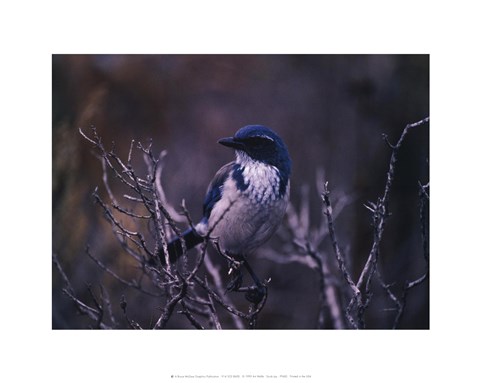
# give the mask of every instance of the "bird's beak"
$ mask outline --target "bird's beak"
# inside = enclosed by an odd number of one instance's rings
[[[223,138],[219,140],[218,139],[218,143],[223,145],[229,147],[239,150],[243,150],[244,149],[244,145],[242,142],[238,141],[233,137],[226,137],[228,138]]]

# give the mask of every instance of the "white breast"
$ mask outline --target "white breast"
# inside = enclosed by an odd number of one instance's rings
[[[279,194],[280,184],[279,171],[275,166],[269,165],[258,161],[244,160],[242,165],[244,181],[248,186],[246,192],[245,192],[254,203],[269,204],[274,203]]]

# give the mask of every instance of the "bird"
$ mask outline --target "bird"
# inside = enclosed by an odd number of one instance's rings
[[[218,249],[232,258],[245,260],[273,235],[283,218],[287,208],[290,192],[291,160],[286,146],[282,139],[270,128],[262,125],[248,125],[241,128],[231,137],[221,138],[218,143],[235,151],[235,161],[226,164],[219,169],[208,186],[203,205],[203,217],[194,227],[186,230],[182,235],[187,251],[202,242],[206,236],[215,241]],[[167,246],[170,263],[175,262],[183,253],[181,238],[176,236]],[[161,250],[160,261],[165,264],[165,256]]]

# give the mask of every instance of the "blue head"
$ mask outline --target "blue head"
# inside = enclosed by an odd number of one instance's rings
[[[261,125],[248,125],[238,130],[233,137],[224,138],[217,141],[222,145],[233,148],[242,155],[245,154],[255,161],[259,161],[276,167],[279,171],[282,178],[288,180],[290,176],[291,168],[291,162],[286,145],[278,135],[270,129]]]

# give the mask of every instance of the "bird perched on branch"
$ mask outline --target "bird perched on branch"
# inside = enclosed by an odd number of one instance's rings
[[[221,252],[236,259],[244,259],[272,236],[284,216],[288,202],[290,185],[291,161],[286,146],[280,137],[269,128],[259,125],[249,125],[238,130],[234,136],[220,139],[218,143],[235,150],[236,160],[223,166],[216,174],[209,185],[203,205],[203,217],[194,229],[190,229],[182,234],[187,250],[202,242],[205,236],[215,240]],[[169,261],[174,262],[182,253],[181,238],[176,238],[168,244]],[[163,264],[165,262],[164,253],[160,255]]]

